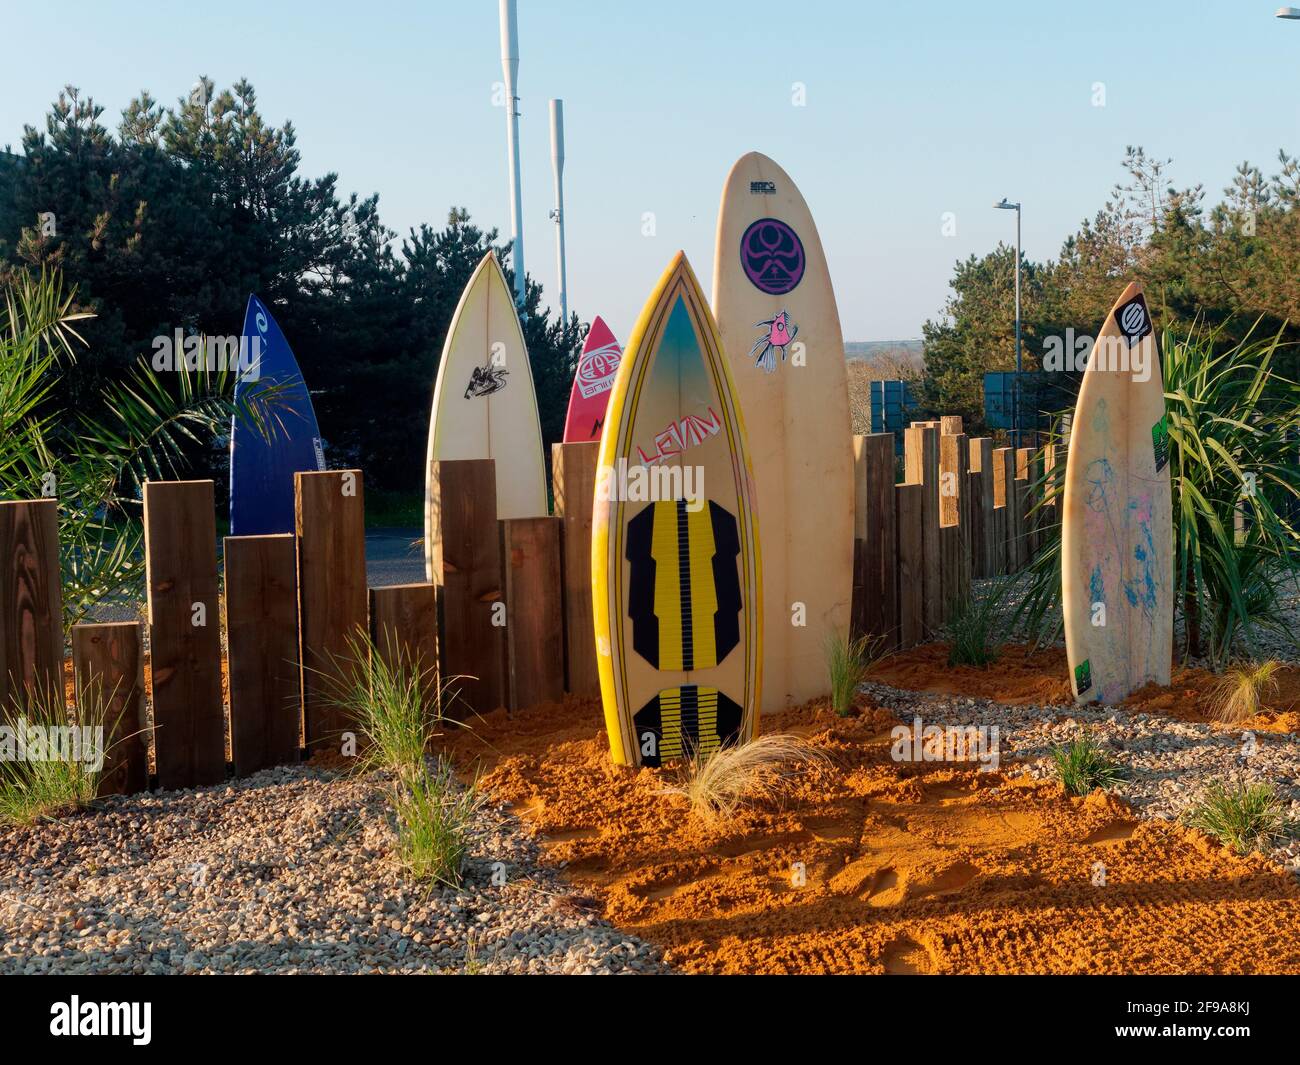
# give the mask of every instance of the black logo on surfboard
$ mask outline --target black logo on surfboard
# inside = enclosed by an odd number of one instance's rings
[[[1116,314],[1116,322],[1131,348],[1154,331],[1147,306],[1143,297],[1139,295],[1131,301],[1120,307]]]
[[[507,370],[493,365],[490,361],[485,367],[474,367],[470,381],[464,394],[465,399],[484,397],[495,393],[503,389],[506,385]]]

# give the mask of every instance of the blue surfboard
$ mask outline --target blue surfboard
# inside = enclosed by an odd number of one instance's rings
[[[258,535],[295,532],[294,472],[326,469],[318,425],[306,383],[284,335],[263,302],[251,294],[247,306],[242,343],[248,353],[235,388],[236,402],[254,400],[260,391],[275,385],[274,393],[266,397],[261,428],[247,415],[232,417],[230,468],[230,522],[232,535]]]

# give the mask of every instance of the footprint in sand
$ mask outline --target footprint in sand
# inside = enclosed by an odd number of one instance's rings
[[[559,844],[579,840],[593,838],[600,835],[600,830],[595,828],[573,828],[567,829],[544,830],[543,839],[546,844]]]
[[[871,906],[882,907],[897,905],[904,897],[907,883],[902,880],[896,870],[891,867],[886,867],[877,871],[871,883],[866,896],[867,901]]]
[[[903,975],[925,975],[933,973],[936,968],[935,960],[927,948],[909,937],[901,936],[886,945],[882,953],[881,961],[886,974]]]
[[[1083,840],[1083,845],[1091,845],[1125,841],[1132,837],[1138,826],[1136,821],[1124,821],[1120,820],[1108,823],[1090,834]]]
[[[943,870],[931,879],[918,883],[913,891],[909,892],[910,897],[919,898],[951,894],[961,891],[979,875],[979,869],[967,862],[957,862]]]

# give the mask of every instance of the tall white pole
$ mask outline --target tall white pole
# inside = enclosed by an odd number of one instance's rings
[[[515,0],[500,0],[501,48],[506,95],[511,198],[511,229],[517,305],[522,309],[525,299],[525,279],[524,242],[522,228],[522,204],[518,134],[518,121],[519,117],[517,87],[519,55],[516,8]]]
[[[563,194],[564,146],[563,100],[551,99],[550,104],[551,149],[555,189],[555,206],[551,214],[557,228],[557,253],[559,298],[562,322],[568,322],[567,285]]]

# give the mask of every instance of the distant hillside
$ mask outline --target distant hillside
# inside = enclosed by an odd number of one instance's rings
[[[923,341],[919,339],[914,340],[868,341],[845,342],[846,359],[873,362],[883,358],[920,366],[923,349]]]

